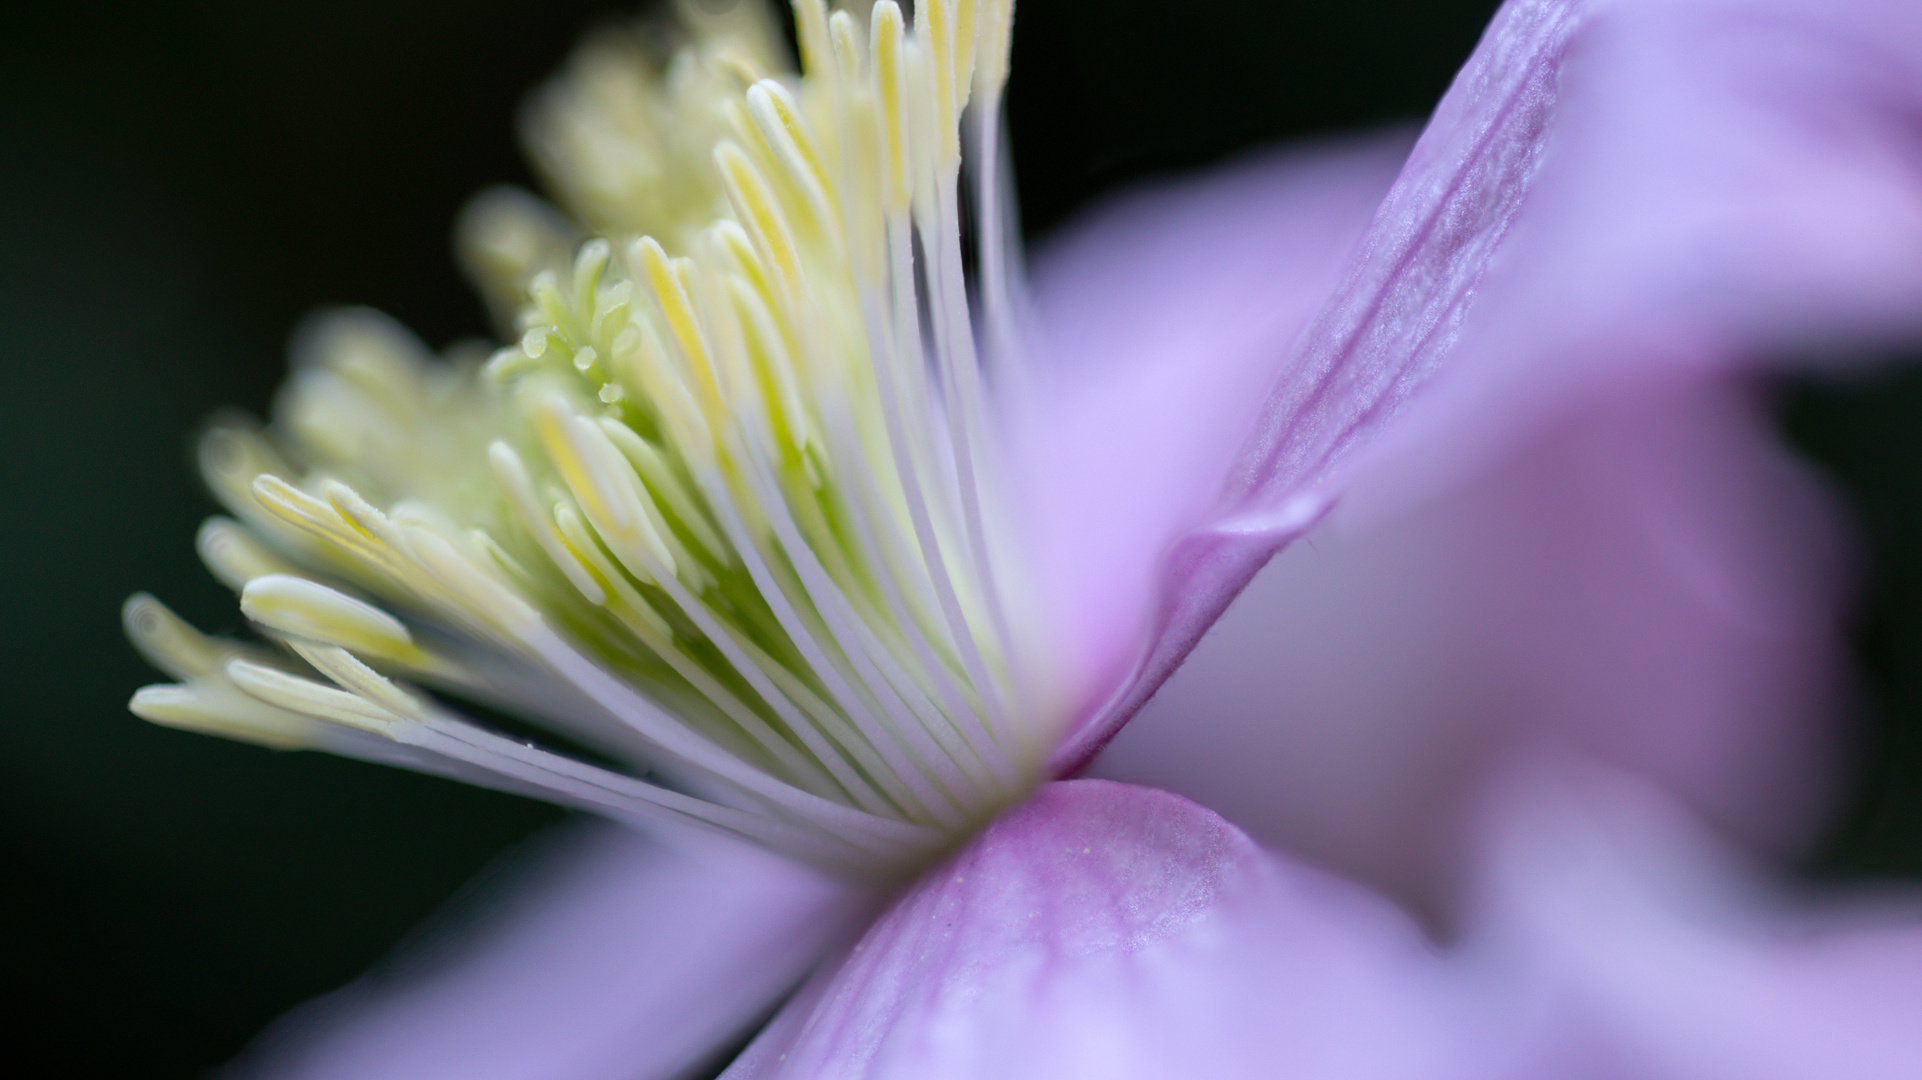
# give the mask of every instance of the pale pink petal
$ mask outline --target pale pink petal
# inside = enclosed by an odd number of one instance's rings
[[[1168,675],[1241,586],[1360,472],[1397,472],[1402,503],[1474,475],[1579,401],[1818,345],[1871,343],[1918,332],[1922,311],[1922,5],[1886,0],[1510,0],[1450,90],[1362,239],[1350,268],[1292,352],[1275,354],[1275,382],[1244,450],[1228,471],[1215,522],[1176,541],[1164,559],[1145,651],[1113,697],[1088,716],[1052,762],[1059,772],[1081,765]]]
[[[1355,247],[1355,254],[1330,295],[1315,297],[1318,312],[1290,346],[1270,353],[1266,391],[1240,444],[1220,482],[1197,476],[1193,482],[1207,493],[1208,519],[1186,534],[1171,532],[1162,557],[1146,642],[1113,695],[1084,718],[1050,763],[1059,774],[1083,765],[1174,669],[1231,600],[1276,549],[1314,522],[1334,494],[1327,475],[1332,464],[1370,437],[1448,357],[1480,283],[1525,202],[1555,102],[1555,75],[1569,38],[1581,22],[1575,4],[1551,1],[1506,4],[1440,105]]]
[[[1577,399],[1685,372],[1866,354],[1922,332],[1922,7],[1902,0],[1589,0],[1568,6],[1576,23],[1557,71],[1557,99],[1525,205],[1487,271],[1454,349],[1474,362],[1448,365],[1412,416],[1377,450],[1414,490],[1453,482]]]
[[[1440,960],[1403,917],[1371,896],[1319,873],[1272,859],[1215,815],[1172,795],[1100,780],[1046,785],[1029,803],[1003,817],[900,897],[839,967],[822,972],[728,1071],[726,1077],[1052,1080],[1254,1076],[1446,1080],[1461,1075],[1469,1002],[1446,993]]]
[[[1457,961],[1474,970],[1507,1017],[1509,1063],[1495,1075],[1527,1080],[1579,1077],[1597,1080],[1896,1080],[1916,1076],[1922,1045],[1922,896],[1888,897],[1872,906],[1793,908],[1735,864],[1660,794],[1606,772],[1563,767],[1537,774],[1498,807],[1477,921]]]
[[[522,883],[499,907],[457,936],[441,935],[404,952],[396,962],[286,1017],[232,1067],[233,1075],[309,1080],[635,1080],[682,1075],[746,1033],[840,936],[850,931],[871,900],[865,892],[731,839],[680,836],[670,845],[609,824],[579,825],[521,871]]]
[[[1175,537],[1211,519],[1226,476],[1284,355],[1335,281],[1344,261],[1406,154],[1409,134],[1398,132],[1263,155],[1189,181],[1154,186],[1102,205],[1040,251],[1035,266],[1036,364],[1009,424],[1027,549],[1050,608],[1066,614],[1059,631],[1083,684],[1111,686],[1134,660],[1156,601],[1159,563]]]
[[[1090,766],[1093,774],[1166,788],[1203,802],[1257,836],[1431,908],[1444,907],[1461,870],[1469,816],[1480,789],[1517,757],[1551,743],[1597,755],[1656,779],[1725,829],[1776,848],[1795,843],[1816,824],[1834,761],[1832,701],[1842,668],[1843,546],[1826,491],[1780,445],[1751,388],[1717,379],[1595,404],[1520,447],[1497,467],[1397,516],[1354,520],[1343,507],[1263,569],[1170,680]]]

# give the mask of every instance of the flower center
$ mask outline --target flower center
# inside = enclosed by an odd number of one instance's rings
[[[1014,361],[997,149],[1012,0],[930,0],[909,23],[893,0],[880,0],[864,23],[817,0],[795,2],[803,75],[773,76],[778,37],[754,4],[719,14],[682,4],[685,42],[663,62],[636,37],[592,41],[530,110],[532,151],[566,209],[597,235],[579,244],[566,220],[530,195],[494,191],[475,201],[461,224],[466,261],[519,341],[492,354],[431,359],[400,329],[366,312],[337,313],[309,332],[270,429],[224,423],[206,437],[202,467],[235,516],[203,527],[199,549],[254,622],[301,660],[202,637],[144,595],[127,605],[131,637],[183,684],[142,689],[132,707],[147,719],[283,746],[318,748],[439,773],[637,820],[695,822],[837,866],[885,872],[927,857],[1030,789],[1064,717],[1002,523],[985,374]],[[422,687],[517,714],[618,764],[614,768],[498,733]],[[959,208],[963,135],[968,137],[979,278],[971,307]]]

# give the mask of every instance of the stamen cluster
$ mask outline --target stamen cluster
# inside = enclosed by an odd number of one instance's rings
[[[720,15],[682,3],[683,42],[663,60],[639,37],[596,40],[529,110],[533,151],[566,211],[593,232],[581,243],[567,217],[522,192],[483,194],[461,224],[465,259],[519,340],[500,351],[432,357],[402,329],[368,312],[335,313],[309,330],[271,427],[225,420],[204,437],[202,471],[233,516],[210,519],[198,538],[204,562],[240,593],[243,612],[285,651],[202,637],[144,594],[127,603],[128,631],[150,658],[183,682],[140,690],[131,707],[146,719],[282,747],[313,748],[433,772],[641,822],[679,821],[727,831],[828,865],[882,873],[924,859],[1029,788],[1061,719],[1050,689],[998,507],[988,397],[961,255],[962,119],[971,138],[979,313],[996,363],[1011,362],[996,116],[1006,67],[1011,0],[930,0],[908,21],[893,0],[875,2],[865,22],[816,0],[795,2],[804,75],[777,73],[778,36],[752,3]],[[609,763],[506,736],[458,710],[462,700],[523,716]]]

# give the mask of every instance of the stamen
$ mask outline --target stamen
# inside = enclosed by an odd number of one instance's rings
[[[285,574],[269,574],[246,583],[240,604],[247,617],[272,629],[294,636],[331,644],[417,666],[423,657],[406,628],[397,618],[369,604],[312,581]]]
[[[196,548],[208,570],[224,584],[236,591],[243,589],[253,579],[272,574],[288,574],[296,572],[295,564],[275,553],[252,537],[242,525],[229,518],[214,516],[205,521],[196,536]]]
[[[239,644],[204,637],[149,594],[140,593],[128,598],[122,609],[123,625],[130,640],[150,663],[178,679],[189,680],[217,672],[233,657],[249,655],[254,652]]]
[[[724,16],[683,3],[683,46],[669,58],[618,34],[591,43],[530,109],[533,155],[588,238],[530,194],[490,191],[462,216],[462,257],[513,340],[479,367],[433,361],[405,331],[363,312],[317,323],[268,429],[226,421],[203,440],[203,471],[233,515],[202,526],[201,555],[258,626],[306,663],[200,637],[145,597],[129,601],[129,635],[184,685],[143,689],[133,705],[142,716],[278,746],[319,748],[552,799],[630,820],[717,828],[841,869],[886,875],[929,857],[1026,791],[1060,722],[1044,673],[1027,667],[1046,635],[1014,617],[994,446],[961,246],[959,200],[965,118],[980,233],[978,297],[996,362],[1015,355],[997,126],[1012,0],[928,0],[911,26],[895,0],[874,3],[866,25],[820,0],[796,0],[802,75],[780,74],[775,35],[746,2]],[[621,762],[635,777],[493,734],[401,680],[518,711]]]

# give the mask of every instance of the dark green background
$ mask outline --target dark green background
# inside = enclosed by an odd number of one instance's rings
[[[178,0],[109,8],[59,5],[0,25],[0,389],[5,716],[0,741],[6,880],[0,926],[12,1006],[0,1010],[7,1059],[59,1075],[192,1076],[214,1066],[286,1007],[352,977],[493,857],[561,815],[541,805],[311,754],[277,754],[146,726],[123,711],[131,690],[156,678],[120,639],[116,608],[131,590],[152,589],[205,629],[235,629],[233,599],[198,568],[190,538],[211,504],[194,480],[188,452],[194,426],[225,403],[262,411],[280,377],[287,331],[316,305],[366,302],[398,316],[436,345],[484,330],[483,314],[454,271],[447,236],[467,195],[496,180],[528,181],[511,133],[514,105],[585,29],[623,7],[591,0],[441,4],[362,0],[316,5]],[[1422,116],[1473,45],[1493,0],[1375,0],[1158,4],[1120,0],[1019,0],[1011,113],[1026,227],[1038,233],[1112,185],[1283,137]],[[1796,435],[1837,467],[1864,507],[1876,558],[1865,640],[1881,705],[1861,796],[1820,861],[1832,873],[1922,870],[1915,785],[1922,546],[1922,379],[1896,385],[1802,393],[1791,408]]]

